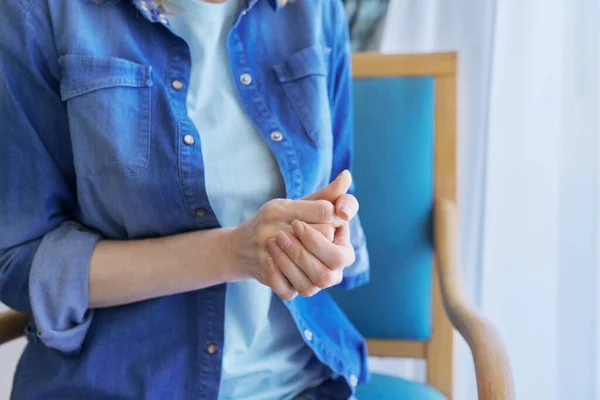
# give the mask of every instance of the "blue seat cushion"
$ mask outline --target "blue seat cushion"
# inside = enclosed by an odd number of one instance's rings
[[[361,385],[357,388],[356,396],[357,400],[447,400],[447,398],[436,390],[426,385],[419,383],[381,374],[373,374],[370,381],[365,384]]]

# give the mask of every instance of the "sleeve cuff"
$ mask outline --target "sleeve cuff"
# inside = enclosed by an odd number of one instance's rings
[[[29,282],[29,293],[32,311],[39,338],[46,346],[68,354],[77,353],[80,349],[92,320],[93,314],[88,308],[89,264],[94,247],[101,238],[99,234],[90,231],[75,222],[65,222],[57,228],[45,235],[33,259]]]
[[[360,223],[360,219],[357,215],[350,223],[351,241],[355,251],[355,256],[356,258],[354,264],[344,270],[344,276],[341,283],[339,285],[340,288],[348,290],[355,288],[368,283],[370,276],[369,258],[368,254],[366,241],[363,229]]]

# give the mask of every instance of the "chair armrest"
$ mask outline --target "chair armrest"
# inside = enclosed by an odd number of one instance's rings
[[[10,311],[0,312],[0,345],[24,335],[25,328],[29,320],[29,316],[25,314],[9,310]]]
[[[515,398],[512,370],[506,350],[497,332],[492,326],[476,313],[466,300],[461,289],[461,279],[456,257],[458,226],[456,206],[450,201],[440,201],[435,204],[434,220],[435,228],[435,243],[439,278],[443,303],[451,323],[466,341],[471,350],[475,366],[479,400],[511,400]]]

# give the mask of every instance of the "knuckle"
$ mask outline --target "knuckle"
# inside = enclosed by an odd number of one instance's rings
[[[294,299],[298,294],[299,293],[291,289],[285,289],[278,293],[278,294],[282,300],[287,301]]]
[[[333,204],[331,202],[324,200],[318,200],[318,216],[321,221],[325,222],[330,220],[333,216],[335,212],[335,208]]]
[[[273,219],[274,217],[275,211],[274,206],[268,203],[262,207],[260,215],[260,219],[262,224],[267,223]]]
[[[270,233],[269,229],[266,229],[265,226],[259,226],[256,232],[256,239],[257,239],[259,243],[266,243],[272,236]]]
[[[353,249],[350,251],[348,256],[347,265],[345,266],[349,266],[355,263],[356,259],[356,255]]]
[[[275,199],[269,201],[262,206],[261,211],[261,215],[264,221],[271,221],[277,218],[280,212],[281,208],[281,199]]]
[[[316,285],[320,288],[323,289],[327,288],[331,286],[335,283],[335,272],[328,270],[323,270],[318,273]]]
[[[298,291],[299,294],[304,297],[310,297],[317,293],[317,292],[321,289],[313,285],[303,285]]]
[[[296,297],[298,293],[296,291],[280,282],[275,279],[274,275],[270,274],[269,275],[266,280],[267,284],[282,300],[286,301],[291,300]]]
[[[338,269],[343,268],[347,265],[343,265],[345,264],[344,256],[339,252],[337,252],[333,257],[332,255],[331,262],[334,264],[330,266],[334,269]]]
[[[290,257],[295,264],[299,266],[301,266],[308,265],[309,261],[305,252],[298,246],[294,244],[289,248],[290,254],[291,252]]]
[[[342,282],[343,278],[343,272],[341,271],[337,271],[339,272],[336,272],[332,287],[333,286],[336,286],[340,284]]]
[[[291,207],[293,203],[293,200],[284,198],[279,198],[274,200],[274,203],[280,211],[287,208]]]

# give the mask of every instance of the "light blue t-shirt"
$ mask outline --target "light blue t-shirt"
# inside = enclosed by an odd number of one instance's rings
[[[240,10],[241,1],[231,0],[218,4],[194,0],[171,0],[174,6],[168,18],[174,32],[183,38],[190,47],[192,66],[187,102],[189,115],[197,127],[202,145],[207,193],[212,207],[222,226],[237,226],[254,216],[261,206],[272,198],[285,197],[285,186],[274,157],[240,104],[229,66],[227,50],[227,35]],[[219,399],[290,399],[306,388],[315,386],[331,376],[330,370],[318,361],[312,351],[304,342],[286,306],[270,289],[254,280],[246,280],[241,282],[228,284],[226,297],[225,334],[220,394]]]

